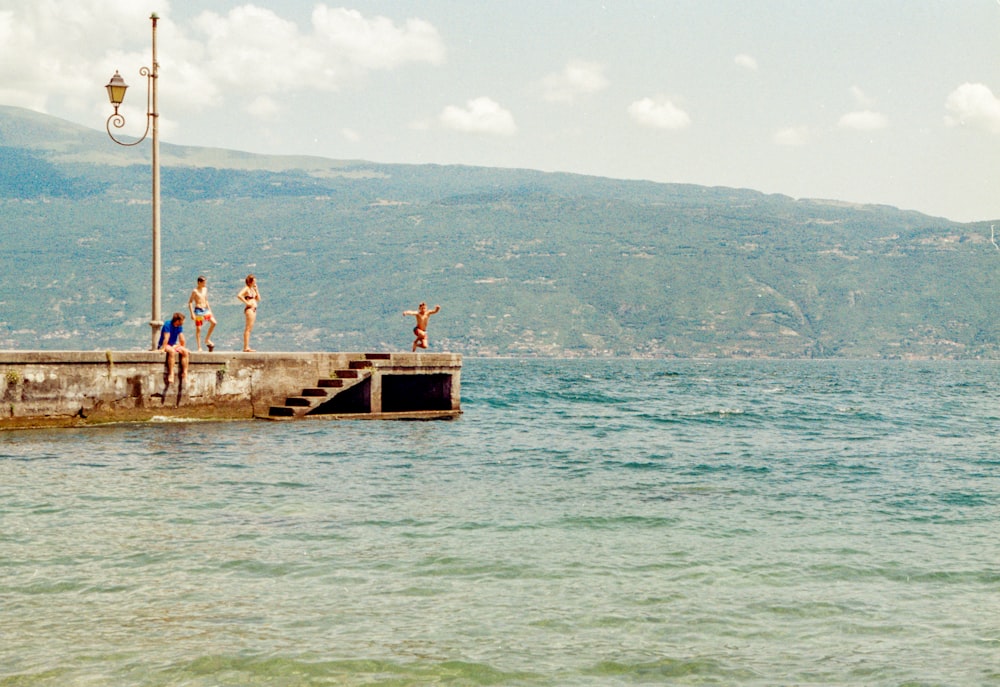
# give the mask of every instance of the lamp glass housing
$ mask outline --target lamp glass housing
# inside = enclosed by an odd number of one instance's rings
[[[117,70],[114,75],[106,86],[110,103],[116,107],[122,103],[124,99],[126,90],[128,86]]]

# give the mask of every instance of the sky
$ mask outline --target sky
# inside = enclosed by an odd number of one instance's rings
[[[103,88],[117,68],[130,86],[124,107],[127,132],[142,134],[146,96],[141,67],[151,65],[151,12],[158,14],[159,105],[161,142],[263,153],[400,163],[457,164],[567,172],[608,177],[743,188],[791,196],[890,205],[965,222],[1000,218],[1000,0],[420,0],[357,0],[352,3],[296,0],[0,0],[0,104],[24,107],[100,130],[111,111]]]

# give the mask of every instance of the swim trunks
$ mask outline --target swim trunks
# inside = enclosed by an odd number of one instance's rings
[[[201,327],[204,322],[211,319],[212,315],[211,311],[207,309],[195,307],[194,310],[194,318],[196,327]]]

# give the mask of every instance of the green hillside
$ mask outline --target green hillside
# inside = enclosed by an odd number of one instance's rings
[[[411,322],[400,314],[422,300],[443,306],[430,327],[432,349],[476,355],[585,355],[843,357],[1000,357],[1000,333],[994,303],[1000,252],[990,241],[990,224],[961,224],[889,207],[794,199],[746,190],[618,180],[520,170],[424,165],[391,165],[301,157],[272,157],[162,145],[163,310],[183,310],[197,274],[207,274],[214,309],[221,322],[216,339],[222,348],[238,348],[243,319],[235,295],[248,271],[257,274],[264,298],[253,340],[259,350],[409,350]],[[0,108],[0,349],[141,349],[148,345],[150,300],[150,176],[147,144],[121,149],[99,132],[21,109]]]

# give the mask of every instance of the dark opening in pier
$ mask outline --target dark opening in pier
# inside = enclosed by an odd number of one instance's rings
[[[447,374],[398,375],[386,374],[382,376],[382,412],[398,412],[424,410],[451,410],[452,376]]]

